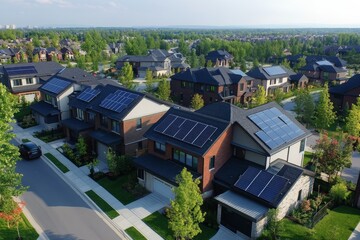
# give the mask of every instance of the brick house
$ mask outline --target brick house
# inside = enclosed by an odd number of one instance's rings
[[[232,70],[222,67],[217,68],[211,68],[189,69],[171,76],[171,80],[170,84],[171,90],[171,95],[175,101],[185,106],[190,106],[192,98],[196,93],[202,95],[205,105],[215,102],[220,102],[224,101],[232,103],[245,103],[249,100],[254,90],[252,87],[253,83],[253,79],[240,70]]]
[[[36,54],[38,57],[40,62],[48,61],[47,60],[47,49],[42,47],[36,47],[35,49],[34,47],[33,54],[33,58]]]
[[[147,140],[143,135],[170,107],[144,94],[132,91],[115,85],[108,84],[106,85],[98,85],[95,87],[89,87],[79,92],[75,92],[69,97],[70,117],[62,122],[66,132],[67,139],[75,141],[80,134],[89,137],[92,143],[92,148],[97,154],[99,160],[106,163],[106,155],[110,147],[120,154],[134,155],[141,154],[147,146]]]
[[[206,63],[209,61],[213,62],[211,67],[225,67],[229,68],[231,64],[233,61],[234,57],[229,53],[225,50],[213,50],[215,51],[210,51],[205,57]],[[211,66],[206,66],[209,67]]]
[[[288,79],[288,80],[292,87],[293,88],[305,88],[308,84],[309,80],[305,75],[301,73],[296,73],[298,74],[290,75]]]
[[[360,95],[360,74],[355,74],[357,75],[352,76],[347,82],[339,85],[334,86],[329,88],[330,98],[333,103],[336,110],[341,111],[347,107],[350,109],[352,105],[353,104],[357,102],[357,99]]]
[[[195,112],[172,108],[155,124],[144,134],[148,139],[148,154],[137,158],[133,161],[138,168],[138,175],[139,183],[145,186],[147,190],[157,193],[169,199],[175,197],[171,189],[176,186],[175,178],[185,166],[192,173],[193,177],[201,180],[200,189],[204,197],[214,196],[218,203],[218,223],[242,236],[254,238],[259,236],[266,222],[266,213],[271,208],[279,208],[278,218],[282,218],[312,191],[314,173],[301,169],[306,139],[310,134],[306,129],[276,103],[270,103],[248,110],[244,110],[226,102],[218,102],[206,106]],[[243,187],[250,185],[249,179],[256,179],[255,185],[251,186],[251,192]],[[255,194],[253,188],[264,190],[268,195]]]

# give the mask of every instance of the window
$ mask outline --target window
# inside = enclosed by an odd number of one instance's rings
[[[300,201],[302,198],[302,191],[301,189],[298,193],[298,199],[296,200]]]
[[[247,81],[247,85],[248,87],[252,85],[252,81]]]
[[[183,101],[183,93],[181,93],[180,96],[180,101]]]
[[[107,128],[108,126],[107,117],[102,115],[101,118],[101,124],[102,126]]]
[[[283,83],[283,78],[279,78],[279,83]]]
[[[210,90],[211,92],[215,92],[216,88],[215,86],[210,86]]]
[[[303,152],[305,148],[305,139],[303,139],[302,141],[301,139],[300,148],[299,152]]]
[[[181,82],[181,87],[184,88],[186,87],[186,82],[184,81]]]
[[[173,160],[175,160],[187,165],[188,166],[192,168],[197,169],[198,163],[198,158],[184,152],[176,149],[174,149],[173,152]]]
[[[44,98],[45,102],[52,103],[52,97],[49,95],[45,94],[45,100]]]
[[[22,84],[22,79],[13,79],[13,86],[21,86]]]
[[[142,127],[142,119],[140,118],[139,117],[136,121],[136,129],[141,129]]]
[[[244,83],[240,83],[240,91],[244,91]]]
[[[95,114],[93,113],[88,113],[88,118],[89,122],[94,122],[95,118]]]
[[[270,81],[270,85],[276,84],[275,83],[276,80],[273,79],[271,80]]]
[[[33,84],[33,78],[27,78],[26,80],[26,84]]]
[[[84,114],[83,110],[77,108],[76,111],[77,109],[77,119],[82,120],[84,119]]]
[[[180,162],[185,163],[185,153],[181,151],[180,150],[179,156],[179,160]]]
[[[215,165],[215,156],[214,156],[210,158],[209,167],[209,169],[213,169]]]
[[[142,169],[137,169],[137,176],[139,179],[144,180],[144,170]]]
[[[143,148],[143,142],[141,141],[139,142],[138,143],[138,150],[142,150]]]
[[[120,126],[119,121],[112,120],[111,129],[113,132],[119,133],[120,131]]]
[[[155,151],[158,152],[164,153],[166,149],[165,144],[159,143],[160,142],[155,142]]]

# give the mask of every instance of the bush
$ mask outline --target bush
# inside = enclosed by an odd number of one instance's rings
[[[335,204],[339,205],[343,203],[349,196],[350,194],[350,190],[349,192],[346,185],[344,182],[340,182],[331,187],[329,194],[333,200],[334,200]]]
[[[133,170],[133,166],[129,156],[123,155],[117,155],[116,152],[109,148],[107,155],[107,161],[109,169],[109,170],[117,175],[121,175],[126,174],[132,171]]]

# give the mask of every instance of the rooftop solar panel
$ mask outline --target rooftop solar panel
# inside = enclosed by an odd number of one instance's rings
[[[58,94],[64,90],[70,85],[71,85],[71,82],[56,78],[54,78],[48,81],[41,87],[42,89],[52,93]]]
[[[170,114],[169,113],[154,129],[155,131],[176,139],[198,147],[202,148],[204,144],[208,141],[218,128],[203,123]]]
[[[243,190],[246,190],[250,185],[256,177],[256,176],[260,174],[261,170],[253,167],[249,166],[234,185],[236,187]]]
[[[284,74],[287,72],[281,67],[279,66],[273,66],[271,67],[264,67],[263,69],[268,75],[273,76]]]
[[[133,102],[139,95],[122,90],[118,90],[115,92],[110,94],[101,102],[99,106],[109,110],[114,111],[120,113],[126,108],[127,108],[129,104]]]
[[[259,195],[260,198],[263,199],[268,202],[273,203],[277,201],[279,197],[282,197],[280,195],[287,184],[288,183],[288,179],[275,175],[274,176],[271,180]]]
[[[330,62],[326,60],[321,60],[323,61],[319,61],[315,62],[319,65],[324,66],[329,66],[330,64],[330,66],[334,65]]]
[[[6,71],[9,76],[19,75],[36,74],[37,72],[37,71],[34,66],[23,66],[19,67],[12,67],[6,68]]]
[[[100,90],[99,89],[95,89],[87,88],[77,96],[77,99],[84,100],[82,101],[89,102],[94,98],[100,93]]]

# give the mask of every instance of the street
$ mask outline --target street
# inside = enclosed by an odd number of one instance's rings
[[[22,181],[24,186],[29,186],[28,191],[24,193],[20,198],[26,202],[26,206],[35,220],[44,231],[50,240],[78,240],[82,239],[86,240],[109,239],[120,239],[120,236],[115,233],[112,228],[105,223],[83,199],[48,166],[43,158],[30,161],[23,160],[18,162],[17,167],[17,172],[24,174]]]

